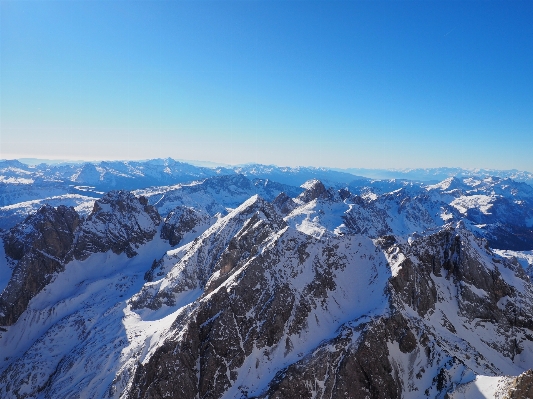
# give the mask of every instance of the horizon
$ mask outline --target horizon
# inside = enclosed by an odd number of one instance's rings
[[[242,2],[238,1],[204,2],[17,2],[2,0],[0,16],[0,158],[35,158],[73,160],[149,159],[153,158],[208,159],[215,164],[238,165],[250,163],[347,169],[405,169],[452,168],[533,171],[530,150],[533,146],[533,41],[533,2],[349,2]]]
[[[235,168],[255,165],[280,168],[311,168],[322,169],[353,174],[351,171],[359,170],[364,171],[385,171],[403,173],[407,173],[411,171],[436,170],[443,170],[447,171],[454,170],[473,172],[488,172],[492,171],[499,172],[521,172],[533,174],[533,172],[527,170],[513,169],[473,168],[464,168],[456,166],[446,166],[426,168],[415,168],[411,167],[401,168],[372,168],[356,167],[340,168],[324,166],[299,165],[294,166],[271,164],[265,164],[254,162],[239,164],[219,164],[215,162],[204,160],[194,160],[178,159],[170,157],[156,157],[158,158],[136,159],[112,159],[90,160],[74,160],[56,159],[34,158],[14,158],[8,159],[4,158],[0,158],[0,162],[17,161],[28,166],[36,166],[43,164],[52,166],[64,164],[96,164],[104,162],[139,162],[139,163],[157,160],[171,160],[177,162],[199,167],[212,168]]]

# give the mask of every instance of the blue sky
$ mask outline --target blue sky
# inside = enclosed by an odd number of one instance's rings
[[[449,166],[533,170],[533,2],[500,1],[349,1],[214,1],[1,1],[0,30],[0,83],[1,95],[0,158],[35,157],[54,159],[142,159],[160,157],[203,160],[233,164],[251,162],[312,166],[390,168]]]

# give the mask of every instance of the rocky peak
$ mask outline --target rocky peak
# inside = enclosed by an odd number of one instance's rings
[[[255,195],[227,215],[221,218],[192,243],[187,250],[187,255],[176,258],[172,255],[166,255],[154,264],[145,277],[150,282],[165,274],[172,275],[171,269],[182,270],[180,278],[170,277],[145,286],[140,293],[132,298],[131,302],[133,309],[147,308],[155,310],[163,305],[174,306],[176,302],[176,297],[191,289],[204,289],[211,278],[211,287],[218,285],[229,276],[229,272],[239,263],[243,260],[256,255],[258,244],[270,233],[285,228],[286,224],[270,203]]]
[[[255,195],[251,197],[241,205],[235,209],[227,216],[229,220],[236,218],[240,219],[244,218],[248,219],[250,217],[255,214],[259,214],[273,223],[280,226],[285,226],[285,222],[279,216],[271,204],[267,201],[262,198],[258,195]]]
[[[306,203],[310,202],[316,199],[328,199],[330,194],[322,182],[316,179],[312,179],[304,183],[301,187],[306,190],[300,194],[296,199],[302,202]]]
[[[206,292],[212,291],[230,277],[232,272],[252,259],[260,255],[261,249],[265,244],[266,241],[286,226],[285,222],[281,219],[277,218],[271,206],[266,202],[261,202],[262,207],[252,214],[239,231],[231,240],[225,250],[220,257],[217,264],[214,268],[216,271],[206,285]]]
[[[80,222],[80,217],[72,207],[61,206],[55,208],[45,204],[34,214],[29,216],[21,223],[12,228],[4,237],[4,244],[6,255],[17,262],[13,270],[12,278],[0,296],[0,325],[12,325],[26,308],[30,300],[50,282],[54,274],[64,269],[64,259],[71,247],[75,237],[74,233]]]
[[[71,237],[72,233],[76,228],[80,221],[79,215],[72,207],[60,206],[57,209],[49,205],[43,205],[36,213],[29,216],[21,223],[10,229],[4,237],[4,242],[6,254],[14,260],[20,260],[27,252],[33,248],[39,248],[48,252],[49,249],[61,258],[66,254],[65,250],[68,250],[70,244],[66,244]]]
[[[135,248],[151,240],[157,232],[157,227],[160,223],[161,219],[156,209],[148,203],[145,197],[136,197],[131,192],[122,190],[108,192],[104,197],[96,201],[92,212],[81,226],[72,254],[74,258],[82,260],[87,258],[91,253],[104,252],[111,250],[117,254],[125,252],[129,258],[136,255]]]
[[[352,194],[348,188],[343,188],[339,190],[338,191],[338,195],[340,198],[343,201],[347,199],[353,200],[355,196]]]
[[[292,198],[289,197],[286,193],[282,192],[276,197],[272,203],[273,207],[282,215],[287,215],[293,210],[297,207],[297,205]]]
[[[509,385],[507,391],[503,397],[505,399],[514,399],[533,398],[533,369],[530,369],[513,379]]]
[[[183,206],[179,206],[169,213],[164,222],[161,232],[161,238],[168,240],[171,246],[175,246],[179,244],[187,233],[196,231],[200,231],[203,227],[207,229],[210,217],[207,213],[190,207]]]

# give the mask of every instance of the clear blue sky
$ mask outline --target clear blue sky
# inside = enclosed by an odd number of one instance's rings
[[[212,1],[1,1],[0,31],[1,95],[0,158],[31,157],[58,159],[139,159],[166,157],[233,163],[257,162],[284,165],[386,168],[451,166],[533,170],[533,1],[509,1],[349,1]]]

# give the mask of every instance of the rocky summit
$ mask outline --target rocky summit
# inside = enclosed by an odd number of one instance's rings
[[[284,183],[249,178],[241,174],[206,177],[200,181],[128,191],[110,191],[92,199],[91,208],[44,205],[2,233],[0,315],[0,398],[265,398],[532,398],[533,318],[532,252],[533,188],[509,179],[480,177],[451,178],[430,184],[402,181],[355,180],[344,184],[312,178],[299,187],[286,184],[297,178],[294,170]],[[104,175],[104,167],[83,166],[71,180],[90,182]]]

